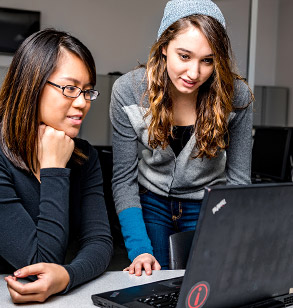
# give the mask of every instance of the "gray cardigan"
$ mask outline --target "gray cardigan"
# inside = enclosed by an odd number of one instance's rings
[[[199,200],[203,198],[204,187],[208,185],[229,184],[250,184],[252,134],[252,103],[246,109],[236,109],[230,114],[228,127],[230,140],[228,150],[220,152],[216,158],[190,159],[196,142],[194,134],[177,157],[169,145],[164,151],[161,147],[153,150],[148,144],[148,132],[147,128],[150,118],[143,118],[147,109],[142,106],[148,106],[148,98],[143,96],[146,89],[146,72],[143,67],[130,72],[120,77],[113,86],[110,110],[110,117],[113,128],[113,157],[114,161],[113,174],[113,194],[116,208],[124,235],[129,227],[121,218],[130,220],[132,211],[127,211],[122,215],[124,211],[133,208],[141,208],[138,187],[138,182],[149,190],[159,195],[187,199]],[[243,81],[235,80],[235,86],[234,107],[241,107],[247,106],[251,99],[248,87]],[[138,159],[139,148],[142,148],[142,158]]]
[[[110,111],[110,116],[113,127],[113,141],[114,163],[113,191],[116,207],[118,213],[129,207],[140,207],[138,191],[138,182],[151,191],[162,196],[171,196],[186,199],[202,199],[204,187],[208,185],[223,184],[250,184],[250,169],[252,137],[252,103],[248,108],[235,110],[229,116],[229,130],[230,142],[228,150],[219,153],[218,157],[211,159],[191,159],[191,154],[196,142],[194,134],[177,158],[169,145],[164,151],[159,147],[153,150],[148,144],[148,137],[147,124],[149,119],[143,119],[146,109],[141,106],[142,97],[146,88],[145,69],[141,68],[125,74],[116,81],[113,87]],[[241,81],[235,81],[235,90],[234,107],[245,107],[251,99],[250,93],[246,84]],[[138,142],[143,146],[142,159],[138,160]]]

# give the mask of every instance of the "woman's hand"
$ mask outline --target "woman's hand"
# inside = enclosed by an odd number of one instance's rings
[[[152,274],[152,270],[160,270],[161,268],[160,264],[158,262],[155,257],[150,254],[146,253],[145,253],[136,257],[133,261],[128,267],[123,270],[125,271],[129,271],[129,274],[134,274],[137,276],[141,276],[142,272],[143,267],[144,268],[147,275],[151,275]]]
[[[30,265],[20,269],[14,273],[15,277],[9,276],[5,278],[10,295],[12,299],[13,303],[42,302],[43,302],[50,296],[59,292],[63,291],[67,286],[70,280],[69,275],[65,268],[59,265],[51,263],[39,263]],[[37,275],[38,279],[36,281],[24,284],[18,281],[17,278],[24,278],[31,275]]]
[[[74,149],[74,141],[62,131],[59,131],[51,127],[44,124],[39,125],[38,159],[40,164],[40,168],[65,168],[67,163],[71,156]]]

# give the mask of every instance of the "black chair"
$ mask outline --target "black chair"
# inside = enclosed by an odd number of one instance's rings
[[[98,151],[101,167],[103,179],[104,196],[108,214],[109,221],[114,242],[120,243],[124,246],[124,242],[118,217],[116,213],[114,202],[112,194],[112,178],[113,170],[112,172],[113,166],[113,159],[112,146],[99,146],[93,146]]]
[[[186,267],[187,262],[192,242],[195,230],[192,231],[180,232],[169,236],[169,268],[170,270],[181,269],[185,269]]]
[[[116,213],[115,206],[112,194],[112,187],[111,180],[112,182],[113,157],[112,146],[105,146],[99,145],[101,146],[93,146],[98,152],[101,165],[103,180],[104,197],[107,209],[111,232],[113,239],[114,255],[113,253],[112,259],[107,269],[109,271],[119,271],[123,269],[129,265],[130,261],[128,258],[121,230],[119,219]]]

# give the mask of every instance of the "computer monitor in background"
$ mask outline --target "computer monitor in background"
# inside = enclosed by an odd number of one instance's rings
[[[285,127],[264,127],[256,126],[254,129],[254,140],[252,152],[252,181],[255,182],[260,181],[283,182],[292,182],[292,168],[293,128]]]
[[[21,10],[20,9],[4,8],[1,7],[0,10],[0,53],[13,54],[24,40],[33,33],[40,30],[40,15],[41,15],[39,11]]]

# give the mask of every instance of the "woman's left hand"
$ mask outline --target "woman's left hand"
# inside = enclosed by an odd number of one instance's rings
[[[67,286],[70,280],[69,275],[65,268],[59,265],[51,263],[39,263],[27,266],[20,269],[14,273],[15,277],[9,276],[5,278],[10,295],[12,299],[13,303],[42,302],[43,302],[50,296],[59,292],[63,291]],[[17,280],[17,278],[24,278],[31,275],[37,275],[38,279],[36,281],[28,283],[22,283]]]
[[[134,274],[137,276],[141,276],[142,274],[142,269],[146,269],[145,270],[146,275],[150,275],[152,274],[152,270],[160,270],[161,268],[160,264],[159,263],[156,259],[155,257],[148,253],[144,253],[142,254],[137,256],[130,265],[123,270],[124,271],[129,271],[129,274]]]

